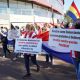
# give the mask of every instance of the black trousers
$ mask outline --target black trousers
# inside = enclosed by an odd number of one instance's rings
[[[52,63],[53,58],[52,54],[46,54],[46,62],[49,62],[49,58]]]
[[[32,63],[36,65],[38,69],[39,66],[36,60],[36,55],[34,54],[33,56],[26,54],[24,54],[25,67],[26,67],[27,74],[30,74],[30,66],[29,61],[30,63],[30,56],[31,58]]]
[[[9,49],[7,47],[7,43],[2,43],[3,49],[4,56],[6,57],[6,52],[7,50],[9,54],[10,53]]]
[[[6,52],[7,50],[9,54],[10,53],[9,49],[7,47],[8,42],[7,37],[2,37],[1,41],[2,43],[3,51],[5,58],[6,56]]]

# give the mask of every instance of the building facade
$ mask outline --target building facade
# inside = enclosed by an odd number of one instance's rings
[[[27,22],[31,23],[29,22],[35,23],[33,22],[44,23],[53,23],[53,21],[55,25],[57,23],[61,21],[62,21],[63,17],[63,13],[64,1],[62,0],[0,0],[0,26],[9,24],[10,23],[14,23],[16,26],[16,24],[18,25],[22,25],[27,23]]]

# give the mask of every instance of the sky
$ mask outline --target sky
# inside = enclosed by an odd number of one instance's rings
[[[65,1],[64,8],[64,12],[69,9],[70,6],[73,1],[75,2],[76,6],[77,6],[79,11],[80,11],[80,0],[63,0]]]

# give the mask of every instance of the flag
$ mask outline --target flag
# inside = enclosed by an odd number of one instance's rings
[[[75,1],[73,1],[67,13],[68,16],[72,18],[73,22],[74,21],[80,18],[80,14],[78,9],[75,3],[73,2]]]
[[[49,31],[46,31],[41,34],[36,35],[32,38],[41,38],[43,42],[44,41],[48,41],[49,37]]]

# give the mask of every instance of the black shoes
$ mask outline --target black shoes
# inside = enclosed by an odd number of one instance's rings
[[[40,70],[40,66],[37,67],[37,72],[41,71]]]
[[[31,74],[26,74],[23,76],[23,80],[24,79],[31,76]]]
[[[24,75],[23,78],[24,79],[31,76],[31,75],[32,74],[28,73]],[[37,66],[37,70],[35,71],[39,72],[40,70],[40,66]]]

